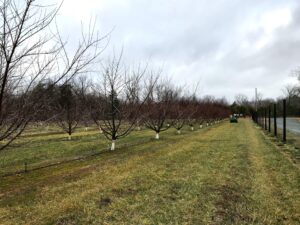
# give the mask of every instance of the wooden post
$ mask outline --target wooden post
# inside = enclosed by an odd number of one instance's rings
[[[283,142],[286,142],[286,101],[284,98],[283,103]]]
[[[274,123],[274,136],[277,137],[277,115],[276,106],[276,102],[274,105],[274,111],[273,115]]]

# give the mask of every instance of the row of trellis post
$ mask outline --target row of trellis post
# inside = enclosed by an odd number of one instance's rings
[[[271,133],[272,131],[271,127],[273,122],[273,133],[275,137],[279,138],[278,136],[277,119],[277,105],[275,102],[274,104],[270,104],[269,106],[259,108],[252,116],[253,120],[260,126],[265,130]],[[282,110],[283,108],[282,115],[283,124],[282,129],[282,141],[286,143],[286,99],[282,100]]]

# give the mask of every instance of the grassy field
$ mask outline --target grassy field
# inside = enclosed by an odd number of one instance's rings
[[[294,163],[249,120],[241,119],[238,124],[230,124],[226,122],[211,127],[193,132],[186,130],[178,137],[173,129],[161,135],[161,141],[152,140],[153,133],[149,131],[134,132],[126,139],[122,140],[120,144],[127,142],[134,143],[140,140],[145,140],[143,144],[130,147],[123,147],[113,152],[104,152],[98,156],[68,163],[15,176],[0,178],[0,224],[223,224],[300,224],[300,180],[299,165]],[[64,141],[62,134],[57,134],[29,137],[20,140],[19,146],[25,139],[29,143],[22,147],[15,146],[9,151],[0,154],[2,170],[16,170],[25,160],[34,165],[48,160],[58,160],[62,158],[85,154],[90,151],[102,151],[108,144],[104,139],[99,137],[96,131],[81,132],[70,142]]]
[[[24,169],[24,163],[26,162],[28,166],[28,169],[34,168],[62,161],[70,160],[79,156],[86,156],[95,153],[100,153],[109,148],[110,143],[104,136],[99,133],[98,129],[93,127],[86,131],[83,129],[78,129],[78,131],[72,135],[72,140],[69,141],[66,133],[61,133],[58,128],[52,127],[52,130],[44,134],[45,130],[38,133],[29,131],[24,134],[22,138],[18,139],[13,145],[6,150],[0,153],[0,176],[7,173]],[[141,132],[134,132],[125,139],[118,141],[117,145],[121,146],[128,142],[130,144],[142,141],[149,141],[154,134],[150,131],[145,131]]]

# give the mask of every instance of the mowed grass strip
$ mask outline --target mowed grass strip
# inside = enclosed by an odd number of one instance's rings
[[[227,123],[199,132],[195,132],[179,137],[175,135],[169,135],[159,141],[154,141],[141,145],[108,153],[90,160],[81,161],[33,172],[29,174],[2,179],[0,186],[0,224],[300,224],[299,218],[300,188],[299,170],[293,166],[283,155],[264,139],[260,131],[256,129],[250,120],[240,120],[238,124],[231,124]]]
[[[59,162],[69,161],[75,158],[88,156],[91,155],[106,151],[110,148],[111,142],[104,137],[104,135],[99,133],[99,130],[94,127],[89,127],[88,131],[79,128],[72,136],[72,140],[68,140],[67,135],[63,133],[56,134],[51,132],[47,133],[44,132],[39,135],[29,136],[22,137],[16,140],[13,144],[3,151],[0,151],[0,177],[5,174],[23,170],[26,162],[29,170],[36,168],[45,166]],[[147,129],[143,129],[140,131],[133,131],[128,137],[117,140],[117,148],[127,145],[135,145],[141,142],[146,142],[151,140],[154,136],[154,132]],[[161,134],[162,137],[175,134],[176,133],[175,129],[169,129]],[[181,137],[191,132],[186,126],[182,132]],[[207,131],[208,128],[202,129]],[[39,126],[37,130],[41,129]],[[26,131],[27,134],[30,131]]]
[[[29,169],[49,164],[54,162],[68,160],[68,159],[80,156],[84,156],[99,152],[109,148],[110,143],[103,135],[99,134],[99,131],[91,130],[87,131],[79,131],[74,134],[72,140],[67,140],[66,134],[51,134],[32,137],[22,138],[5,150],[0,152],[0,176],[5,173],[12,172],[24,169],[24,162],[28,164]],[[140,132],[135,132],[126,139],[128,140],[122,139],[116,144],[120,145],[124,145],[124,143],[134,143],[138,141],[148,140],[153,135],[148,131],[144,131]]]

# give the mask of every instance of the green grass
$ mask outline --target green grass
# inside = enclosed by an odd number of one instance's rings
[[[99,133],[98,129],[91,127],[87,132],[83,129],[78,129],[77,132],[72,135],[72,141],[68,140],[67,134],[63,133],[57,127],[50,127],[50,131],[42,131],[40,127],[38,127],[39,134],[31,128],[19,139],[15,142],[7,149],[0,152],[0,176],[7,173],[22,170],[24,169],[24,163],[27,163],[29,169],[38,167],[54,163],[72,159],[77,157],[86,156],[107,150],[110,146],[110,141],[105,138],[104,136]],[[117,141],[117,147],[126,144],[133,144],[142,141],[149,141],[154,134],[148,130],[144,130],[140,132],[132,132],[132,134],[125,138]],[[167,133],[173,133],[170,129]]]
[[[194,132],[185,131],[183,135],[178,136],[171,130],[161,135],[162,139],[158,141],[152,140],[140,145],[129,147],[124,147],[113,152],[107,152],[95,157],[40,170],[16,176],[1,178],[0,187],[0,224],[223,224],[300,224],[300,175],[298,167],[291,163],[262,133],[250,120],[240,119],[238,124],[225,123],[206,129]],[[144,138],[152,137],[154,133],[147,131],[134,133],[122,141],[134,142],[139,139],[139,135]],[[97,142],[96,138],[88,140],[85,144]],[[79,139],[88,139],[89,134]],[[97,143],[97,149],[102,149]]]

